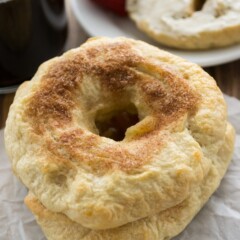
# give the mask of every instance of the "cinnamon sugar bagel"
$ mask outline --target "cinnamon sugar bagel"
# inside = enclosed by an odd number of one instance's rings
[[[23,84],[17,92],[6,123],[5,136],[6,148],[12,161],[13,169],[15,173],[47,210],[53,213],[58,213],[83,227],[97,230],[115,228],[173,208],[190,198],[195,190],[203,186],[211,169],[218,166],[222,173],[226,170],[233,148],[233,136],[226,138],[227,125],[226,108],[223,97],[214,80],[198,66],[142,42],[124,38],[93,38],[78,48],[69,51],[62,56],[43,63],[32,80]],[[138,122],[128,127],[123,139],[114,140],[106,136],[105,132],[113,118],[123,112],[137,116]],[[214,174],[214,184],[209,183],[209,190],[196,207],[195,213],[216,188],[223,174]],[[193,212],[189,211],[188,219],[193,218]],[[125,122],[121,117],[119,122]],[[113,127],[118,129],[118,125]]]
[[[226,46],[240,42],[240,0],[155,0],[127,0],[127,8],[130,16],[138,26],[138,28],[160,43],[169,46],[182,49],[205,49]]]
[[[52,212],[45,208],[33,194],[29,193],[25,199],[25,203],[35,216],[37,221],[41,227],[46,236],[50,240],[64,240],[68,239],[75,240],[142,240],[165,240],[170,239],[180,233],[192,219],[208,199],[209,197],[218,186],[226,170],[230,160],[234,142],[234,132],[232,127],[228,123],[225,135],[225,139],[220,150],[215,158],[215,163],[212,164],[204,180],[190,193],[189,197],[177,205],[145,218],[129,223],[117,228],[104,230],[94,230],[86,228],[77,223],[72,221],[63,214]]]

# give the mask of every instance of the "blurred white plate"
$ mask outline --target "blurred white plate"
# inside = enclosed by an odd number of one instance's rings
[[[142,40],[159,47],[170,52],[174,54],[182,57],[198,64],[204,67],[216,65],[229,62],[235,60],[240,59],[240,44],[228,47],[218,49],[199,51],[192,51],[178,50],[166,47],[159,44],[155,42],[148,37],[143,33],[138,30],[133,22],[127,17],[119,17],[101,8],[96,5],[90,0],[71,0],[73,11],[77,19],[80,24],[90,36],[104,36],[113,37],[122,36],[129,37]]]

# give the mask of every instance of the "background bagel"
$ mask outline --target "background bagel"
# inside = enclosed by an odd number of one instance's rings
[[[94,38],[81,46],[43,64],[32,80],[22,85],[17,93],[6,124],[5,135],[6,148],[12,161],[13,170],[36,197],[48,210],[64,214],[71,220],[91,229],[105,229],[114,228],[138,220],[174,207],[190,197],[194,190],[202,185],[213,165],[218,164],[218,154],[225,142],[227,126],[225,102],[221,93],[213,79],[198,66],[142,42],[124,38]],[[108,120],[115,111],[122,110],[131,111],[134,107],[140,121],[126,130],[125,138],[120,142],[99,135],[96,121],[103,123]],[[228,161],[233,148],[227,148],[226,157],[220,161]],[[217,184],[213,184],[209,193],[215,190]],[[216,182],[220,181],[222,173],[216,177]],[[196,207],[195,213],[205,200]],[[227,170],[225,164],[221,171]],[[187,217],[192,218],[193,212]]]
[[[182,49],[205,49],[226,46],[240,42],[240,2],[233,0],[207,0],[203,1],[197,0],[134,0],[127,0],[127,7],[129,14],[133,21],[137,24],[138,28],[160,43],[169,46]]]

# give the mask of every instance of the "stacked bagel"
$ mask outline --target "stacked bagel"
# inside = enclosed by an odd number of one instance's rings
[[[31,81],[25,82],[18,90],[9,114],[5,131],[5,144],[11,160],[13,171],[30,191],[24,202],[33,213],[47,238],[51,240],[101,240],[131,240],[154,240],[169,239],[182,231],[206,202],[219,185],[231,158],[234,141],[234,130],[227,120],[226,107],[223,97],[214,80],[198,66],[143,42],[125,38],[92,38],[80,47],[66,52],[63,56],[54,58],[42,64]],[[101,135],[95,121],[107,122],[115,113],[123,110],[127,112],[135,111],[139,120],[136,124],[127,128],[123,139],[119,141]]]
[[[130,16],[136,24],[138,28],[160,43],[171,47],[183,49],[206,49],[227,46],[233,44],[240,43],[240,0],[146,0],[127,0],[127,9]]]

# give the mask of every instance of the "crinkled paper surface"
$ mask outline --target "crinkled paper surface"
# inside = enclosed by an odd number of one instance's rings
[[[240,239],[240,101],[230,97],[224,96],[228,105],[228,111],[229,121],[232,123],[236,130],[236,140],[235,149],[232,161],[228,170],[218,189],[200,212],[183,232],[178,236],[173,239],[176,240],[236,240]],[[23,199],[27,194],[27,190],[16,177],[12,174],[10,163],[4,149],[3,130],[0,130],[0,240],[46,240],[40,228],[37,224],[32,214],[23,203]]]

